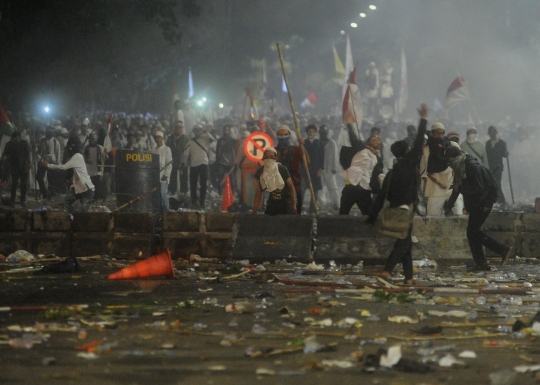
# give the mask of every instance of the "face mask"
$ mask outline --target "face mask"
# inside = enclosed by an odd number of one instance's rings
[[[290,136],[279,137],[279,136],[277,137],[278,141],[278,147],[288,147],[290,144]]]
[[[265,167],[271,167],[276,164],[276,160],[272,159],[268,158],[270,159],[264,159],[260,161],[259,160],[259,165]]]
[[[467,141],[471,143],[476,141],[477,137],[477,134],[470,134],[468,135],[467,136]]]

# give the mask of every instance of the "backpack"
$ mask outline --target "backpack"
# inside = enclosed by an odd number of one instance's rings
[[[495,204],[498,200],[498,193],[499,187],[497,182],[492,173],[487,167],[481,166],[482,171],[482,175],[484,186],[484,200],[488,203]]]

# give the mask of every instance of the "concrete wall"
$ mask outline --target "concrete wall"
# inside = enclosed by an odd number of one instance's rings
[[[148,213],[121,213],[114,216],[104,213],[78,213],[72,216],[68,213],[55,211],[44,212],[2,211],[0,215],[0,254],[7,255],[21,248],[34,253],[81,256],[99,254],[109,254],[112,245],[112,255],[122,258],[144,258],[154,253],[159,245],[169,247],[174,258],[183,258],[193,254],[215,258],[249,258],[270,260],[289,258],[306,261],[312,257],[317,261],[349,261],[387,258],[395,239],[379,234],[377,230],[365,228],[363,217],[341,216],[325,216],[317,218],[285,216],[276,218],[262,215],[255,216],[225,213],[172,212],[164,215],[161,236],[154,235],[154,218]],[[413,227],[413,234],[418,241],[413,248],[413,258],[418,259],[426,256],[431,259],[472,259],[466,237],[467,217],[426,218],[415,217]],[[540,258],[540,213],[492,213],[483,227],[492,236],[510,246],[514,246],[518,255],[529,258]],[[314,235],[315,254],[313,256],[310,233]],[[491,251],[487,250],[487,256],[495,256]]]

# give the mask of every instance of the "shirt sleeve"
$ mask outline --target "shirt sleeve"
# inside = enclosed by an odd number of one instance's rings
[[[288,170],[286,166],[280,164],[278,168],[279,171],[282,178],[284,182],[289,178],[290,178],[290,175]]]
[[[72,157],[64,164],[57,165],[53,164],[48,164],[48,169],[65,170],[76,167],[80,167],[81,165],[81,159],[84,164],[84,160],[81,154],[78,153]]]
[[[166,166],[164,170],[164,177],[165,175],[168,179],[170,177],[172,168],[172,153],[170,148],[167,148],[165,156],[165,164]]]

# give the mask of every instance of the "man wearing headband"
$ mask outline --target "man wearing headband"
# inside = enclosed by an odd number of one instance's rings
[[[291,132],[288,126],[282,124],[277,131],[277,140],[278,142],[276,147],[277,153],[277,158],[276,160],[287,168],[295,189],[296,199],[296,203],[298,208],[302,206],[301,181],[301,169],[303,161],[302,152],[301,148],[298,146],[294,146],[291,141]]]
[[[253,214],[257,214],[258,209],[261,203],[263,190],[270,193],[266,206],[265,214],[270,215],[275,215],[296,214],[297,210],[296,205],[296,192],[291,178],[286,167],[276,161],[277,155],[277,150],[271,147],[265,150],[262,161],[263,165],[255,174],[255,178],[258,182],[253,208]]]
[[[341,197],[339,215],[349,215],[351,209],[356,204],[361,211],[363,215],[367,215],[372,202],[372,193],[370,185],[371,178],[374,167],[377,165],[378,161],[377,155],[381,145],[380,139],[376,136],[370,136],[365,144],[365,148],[355,154],[352,160],[351,166],[346,170],[339,174],[346,179],[344,188],[343,188]]]
[[[487,248],[502,256],[501,265],[510,257],[515,257],[514,248],[505,245],[492,238],[482,230],[483,224],[491,212],[493,204],[497,201],[498,186],[490,171],[479,163],[476,158],[455,147],[450,147],[444,151],[444,160],[454,173],[453,190],[451,197],[445,205],[445,214],[449,215],[459,193],[463,194],[465,208],[469,214],[467,237],[473,258],[478,270],[490,271],[492,267],[487,263],[483,247]]]

